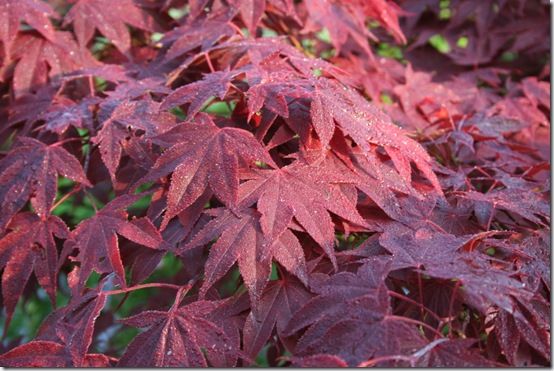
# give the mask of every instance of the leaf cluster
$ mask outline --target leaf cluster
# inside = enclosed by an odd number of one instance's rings
[[[0,260],[4,331],[8,335],[21,304],[40,294],[52,307],[31,339],[9,335],[1,345],[0,365],[11,367],[225,367],[250,365],[425,367],[544,366],[550,365],[550,90],[548,6],[538,1],[422,0],[189,0],[0,0],[0,131]],[[109,338],[126,338],[119,346]]]

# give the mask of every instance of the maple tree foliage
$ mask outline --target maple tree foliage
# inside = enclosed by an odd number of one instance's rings
[[[194,367],[271,366],[324,367],[486,367],[550,365],[550,118],[549,9],[546,1],[416,0],[117,0],[0,0],[0,257],[3,333],[0,367]],[[46,301],[46,313],[26,312],[37,328],[23,337],[17,318],[35,300]]]

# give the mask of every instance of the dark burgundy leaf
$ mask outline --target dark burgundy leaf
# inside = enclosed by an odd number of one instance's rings
[[[544,0],[344,0],[0,0],[0,263],[5,334],[0,346],[0,364],[9,367],[224,367],[281,366],[314,367],[545,367],[551,364],[550,127],[549,4]],[[59,306],[43,307],[46,298]],[[36,336],[31,332],[44,317]]]
[[[39,367],[58,368],[62,367],[66,368],[75,367],[65,346],[54,342],[46,341],[33,341],[22,345],[0,356],[0,363],[6,367]],[[107,367],[111,366],[110,358],[102,354],[87,354],[84,361],[80,367]]]
[[[268,238],[263,235],[260,225],[258,213],[251,209],[247,209],[239,214],[234,214],[228,211],[219,210],[217,217],[205,225],[184,248],[189,249],[205,244],[219,236],[218,240],[211,246],[209,257],[205,264],[205,272],[204,283],[200,290],[201,295],[205,294],[209,288],[227,272],[235,262],[238,262],[239,270],[252,298],[253,306],[258,302],[262,292],[269,278],[272,259],[277,261],[291,273],[307,284],[306,264],[303,251],[300,243],[292,232],[287,231],[278,236]]]
[[[122,320],[125,324],[136,327],[147,327],[148,329],[135,338],[119,361],[118,366],[123,367],[141,366],[156,367],[205,367],[209,366],[218,367],[232,367],[237,361],[238,344],[234,344],[219,324],[223,318],[215,319],[211,317],[222,303],[210,301],[197,301],[179,308],[179,297],[177,297],[176,303],[168,312],[154,311],[146,311],[131,317]]]
[[[78,286],[82,288],[93,270],[99,273],[105,273],[114,272],[118,282],[122,287],[126,286],[124,267],[120,256],[118,238],[118,234],[134,242],[153,249],[158,248],[162,242],[162,238],[155,226],[154,227],[148,219],[128,221],[127,214],[124,209],[140,199],[143,195],[125,195],[114,199],[92,217],[79,224],[66,242],[64,249],[78,249],[77,259],[81,262]],[[144,229],[144,223],[149,227]]]
[[[292,366],[296,367],[323,368],[331,368],[348,367],[347,363],[339,357],[331,355],[322,354],[320,355],[315,355],[304,357],[295,357],[291,359],[292,363]]]
[[[33,138],[19,138],[20,144],[0,161],[0,191],[2,210],[2,216],[0,216],[0,226],[4,228],[12,216],[24,206],[29,199],[39,217],[47,217],[56,195],[57,176],[60,175],[85,185],[90,185],[78,160],[61,146],[51,145],[46,145]]]
[[[20,29],[20,22],[23,20],[39,32],[46,38],[50,40],[55,40],[55,30],[51,23],[49,18],[58,18],[56,14],[48,3],[38,0],[2,0],[0,3],[0,18],[5,21],[0,32],[0,39],[3,44],[5,54],[9,55],[12,46]]]
[[[294,313],[312,297],[304,286],[297,280],[290,276],[286,276],[278,280],[272,281],[267,285],[254,310],[251,311],[246,320],[243,332],[243,348],[251,357],[255,357],[267,341],[276,327],[279,337],[282,337],[286,326]]]
[[[152,17],[142,9],[136,6],[133,0],[121,0],[114,4],[109,1],[103,0],[79,0],[66,15],[64,19],[64,24],[73,24],[75,34],[81,48],[85,49],[88,43],[94,35],[95,30],[99,31],[123,53],[127,53],[131,45],[131,38],[126,25],[130,25],[137,28],[149,31],[154,31],[158,28]]]
[[[38,87],[46,84],[49,78],[53,80],[59,80],[63,75],[75,71],[84,67],[91,67],[99,63],[89,54],[88,50],[80,50],[77,46],[70,33],[58,31],[54,33],[50,39],[47,39],[42,36],[31,33],[23,33],[19,35],[12,49],[12,60],[18,60],[14,70],[13,87],[17,96],[21,96],[25,93],[36,91]]]
[[[207,115],[197,115],[194,121],[181,124],[157,139],[165,143],[170,143],[174,145],[165,151],[156,162],[154,166],[145,177],[141,179],[141,183],[154,181],[173,172],[168,197],[168,208],[161,228],[165,227],[170,219],[194,203],[208,187],[216,196],[221,201],[230,206],[236,203],[238,195],[238,171],[242,163],[249,165],[256,161],[263,161],[267,163],[273,162],[261,144],[248,132],[242,129],[234,128],[219,129]]]
[[[31,213],[25,212],[15,216],[7,227],[12,231],[0,239],[0,265],[4,270],[2,277],[2,289],[3,303],[6,309],[7,317],[6,327],[8,327],[10,320],[19,299],[32,272],[34,272],[39,283],[47,293],[52,303],[56,303],[56,295],[58,271],[58,254],[54,237],[65,239],[70,234],[64,222],[56,216],[51,216],[43,218]]]

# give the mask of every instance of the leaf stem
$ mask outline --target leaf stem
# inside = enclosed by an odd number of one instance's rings
[[[448,331],[448,335],[451,336],[452,328],[452,324],[451,326],[452,320],[452,314],[455,297],[457,293],[459,286],[461,285],[461,281],[457,281],[453,289],[449,304],[448,315],[449,320],[448,321],[449,328]]]
[[[421,321],[406,317],[399,316],[393,315],[387,315],[386,317],[390,319],[400,320],[405,322],[423,326],[424,327],[431,331],[436,335],[437,335],[442,338],[444,336],[434,328],[431,326]]]
[[[205,58],[211,73],[214,73],[215,71],[214,67],[209,56],[207,52],[203,53],[203,54]]]
[[[78,137],[80,138],[68,138],[57,142],[50,145],[52,147],[56,147],[60,146],[69,142],[78,141],[82,141],[82,138]]]
[[[142,289],[151,288],[170,288],[176,290],[182,289],[182,286],[166,283],[148,283],[146,284],[142,284],[122,289],[106,291],[103,291],[102,294],[107,295],[112,295],[125,294],[134,291]]]
[[[385,356],[377,357],[367,361],[361,363],[356,367],[371,367],[377,364],[378,363],[386,361],[391,361],[400,360],[410,362],[410,366],[413,363],[414,359],[412,356],[396,355],[392,355],[388,356]]]
[[[406,296],[391,290],[388,291],[388,292],[390,296],[403,300],[419,307],[422,309],[426,310],[431,316],[440,322],[442,322],[442,320],[437,314],[427,307],[421,303],[419,303],[416,301]]]
[[[51,207],[50,212],[54,211],[58,206],[68,199],[68,198],[76,193],[81,190],[82,187],[81,184],[77,184],[79,185],[75,185],[69,192],[64,195]]]

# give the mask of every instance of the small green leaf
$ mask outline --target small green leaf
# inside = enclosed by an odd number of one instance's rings
[[[274,37],[278,36],[278,33],[271,29],[267,28],[262,28],[262,37]]]
[[[383,57],[390,58],[398,60],[403,60],[403,53],[401,48],[397,46],[391,45],[387,43],[380,43],[378,46],[377,54]]]
[[[234,102],[229,102],[231,103],[223,102],[214,102],[210,104],[202,111],[204,112],[213,114],[217,116],[229,118],[231,117],[234,107],[237,104]]]
[[[164,36],[164,34],[163,33],[155,32],[151,34],[151,41],[154,43],[156,43],[160,41]]]
[[[512,52],[504,52],[501,56],[500,58],[502,62],[511,62],[515,61],[518,57],[518,53]]]
[[[271,281],[278,280],[279,278],[278,272],[277,268],[276,263],[272,263],[271,273],[270,278]]]
[[[94,271],[92,271],[86,282],[85,286],[89,288],[95,288],[98,284],[100,281],[101,275]]]
[[[259,161],[255,161],[254,163],[257,167],[262,168],[268,168],[268,167],[267,163],[257,160]]]
[[[393,103],[393,101],[389,94],[383,93],[380,96],[381,102],[388,105],[392,105]]]
[[[170,109],[170,113],[171,113],[181,120],[185,120],[186,119],[186,115],[183,110],[179,107],[175,107],[175,108]]]
[[[182,8],[171,8],[168,10],[168,14],[172,19],[177,20],[183,17],[189,13],[190,11],[188,4],[187,6],[186,6]]]
[[[441,9],[439,12],[439,19],[444,20],[450,19],[450,18],[452,14],[450,9]]]
[[[449,43],[442,35],[436,34],[431,37],[430,37],[429,41],[430,45],[434,47],[435,49],[441,53],[446,53],[450,52],[451,49]]]
[[[464,36],[461,36],[457,41],[456,45],[461,48],[467,48],[469,41],[468,37]]]
[[[327,28],[323,28],[322,30],[317,33],[316,32],[316,37],[320,40],[326,43],[331,44],[331,37],[328,29]]]

